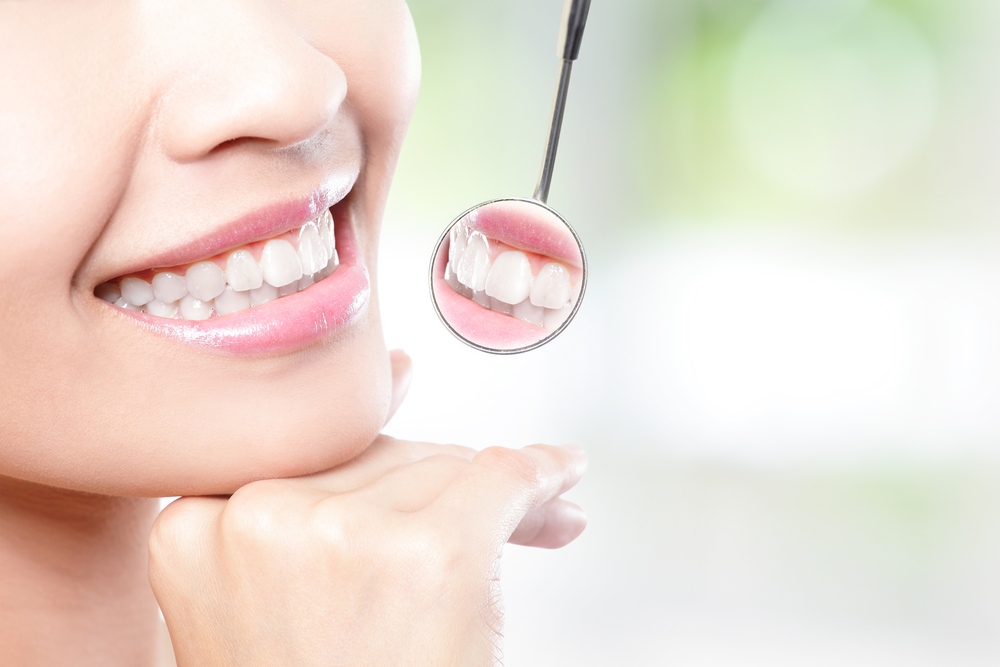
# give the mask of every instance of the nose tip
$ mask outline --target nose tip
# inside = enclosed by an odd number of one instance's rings
[[[239,53],[220,53],[201,59],[205,64],[174,83],[162,99],[159,117],[160,145],[170,159],[182,163],[194,161],[238,142],[259,142],[273,148],[291,146],[308,140],[330,126],[347,94],[346,75],[336,62],[296,36],[279,45],[254,42],[254,49],[234,48]]]

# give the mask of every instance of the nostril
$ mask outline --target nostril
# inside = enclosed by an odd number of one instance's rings
[[[271,139],[256,137],[245,136],[224,141],[215,146],[209,153],[217,153],[242,146],[248,144],[269,144],[278,145],[281,143]]]

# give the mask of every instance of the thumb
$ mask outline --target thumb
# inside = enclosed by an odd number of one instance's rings
[[[392,392],[390,406],[386,420],[386,424],[391,419],[398,409],[406,396],[412,380],[412,359],[402,350],[393,350],[389,353],[392,372]]]

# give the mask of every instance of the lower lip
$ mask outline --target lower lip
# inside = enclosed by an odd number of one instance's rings
[[[337,226],[336,239],[340,265],[331,275],[301,291],[275,300],[259,307],[203,321],[172,320],[117,308],[113,310],[154,334],[188,344],[244,355],[255,355],[287,352],[307,346],[348,328],[366,312],[370,297],[370,281],[349,222]]]
[[[497,350],[514,350],[532,345],[550,334],[548,330],[526,323],[511,316],[489,310],[455,292],[444,279],[445,266],[448,256],[447,249],[444,245],[435,262],[433,286],[435,299],[442,316],[449,326],[461,337],[478,345]]]

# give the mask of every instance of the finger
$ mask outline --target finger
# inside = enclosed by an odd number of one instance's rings
[[[331,493],[342,493],[358,489],[372,483],[394,468],[408,465],[432,456],[447,455],[471,461],[478,452],[470,448],[454,445],[447,445],[399,440],[380,434],[367,449],[353,459],[332,469],[301,478],[315,487]]]
[[[201,558],[204,544],[211,544],[217,521],[226,505],[226,499],[218,497],[182,497],[170,503],[158,515],[152,526],[148,539],[150,577],[155,589],[160,581],[157,577],[172,569],[185,567],[190,564],[183,561]]]
[[[402,350],[393,350],[389,352],[392,371],[392,393],[390,406],[386,420],[386,424],[390,421],[407,395],[412,379],[412,359]]]
[[[576,445],[558,446],[535,445],[518,450],[495,447],[488,448],[479,453],[467,469],[441,496],[431,508],[442,513],[442,520],[462,520],[470,531],[489,531],[504,544],[528,512],[567,491],[581,479],[586,467],[586,455]]]
[[[508,540],[509,543],[540,548],[554,549],[563,547],[577,538],[587,526],[587,516],[578,505],[560,498],[556,498],[527,513]]]
[[[450,455],[435,455],[404,466],[396,467],[372,483],[349,494],[349,498],[399,512],[417,512],[427,507],[471,465],[468,459]]]

